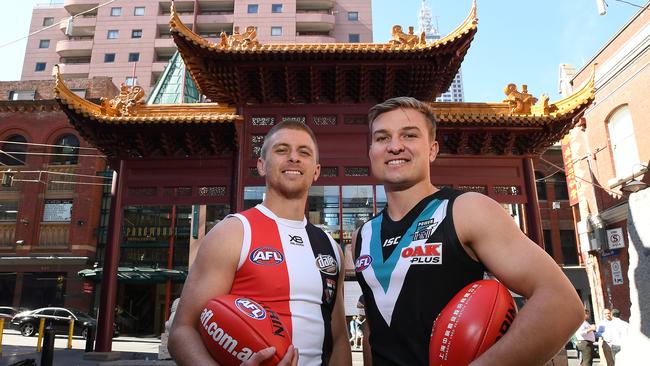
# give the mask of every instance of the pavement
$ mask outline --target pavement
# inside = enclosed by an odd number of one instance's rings
[[[119,337],[113,339],[112,350],[119,353],[120,359],[113,361],[100,361],[84,359],[85,340],[80,337],[73,337],[73,349],[67,349],[67,337],[58,335],[55,340],[55,347],[53,359],[53,366],[176,366],[175,362],[171,360],[158,360],[158,348],[161,339],[154,337]],[[36,351],[36,337],[23,337],[17,331],[5,330],[2,341],[2,357],[0,357],[0,366],[9,366],[17,362],[31,359],[35,360],[35,365],[41,366],[41,354]],[[353,366],[363,366],[361,350],[352,349]],[[568,350],[568,366],[579,365],[576,351]],[[593,365],[599,365],[597,359]]]

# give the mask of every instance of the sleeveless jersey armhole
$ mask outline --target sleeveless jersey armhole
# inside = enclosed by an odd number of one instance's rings
[[[233,217],[239,219],[243,226],[243,239],[242,246],[240,254],[239,263],[238,261],[237,272],[241,268],[245,261],[247,257],[250,250],[251,244],[251,227],[249,222],[246,217],[240,214],[236,213],[235,214],[231,214],[225,217]]]
[[[448,222],[449,227],[451,230],[449,231],[454,237],[456,243],[457,249],[464,255],[461,257],[469,263],[477,264],[483,266],[482,261],[472,258],[468,252],[465,249],[458,236],[455,226],[453,213],[453,209],[455,205],[455,200],[464,192],[460,192],[462,193],[449,197],[449,201],[447,207],[447,215],[450,219]]]
[[[337,263],[339,274],[342,269],[343,271],[343,265],[342,260],[339,249],[338,248],[338,243],[335,242],[333,238],[329,233],[325,233],[327,236],[332,246],[335,256]]]

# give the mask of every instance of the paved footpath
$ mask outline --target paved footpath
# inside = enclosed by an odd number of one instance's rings
[[[63,336],[57,336],[55,340],[55,350],[53,358],[53,365],[60,366],[175,366],[175,362],[168,360],[157,360],[159,343],[159,338],[121,337],[113,339],[112,350],[120,352],[121,360],[102,362],[83,359],[85,342],[81,337],[73,337],[73,349],[67,350],[67,338]],[[41,354],[36,352],[36,337],[23,337],[17,331],[5,330],[2,343],[2,357],[0,357],[0,366],[7,366],[22,360],[31,359],[36,360],[36,365],[40,365]],[[352,350],[353,366],[363,366],[362,353],[358,350]],[[575,351],[568,351],[569,359],[569,366],[579,365]],[[595,360],[594,366],[600,365]]]

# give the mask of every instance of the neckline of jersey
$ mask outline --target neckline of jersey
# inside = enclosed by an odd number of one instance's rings
[[[445,187],[439,189],[435,192],[425,197],[414,206],[409,211],[402,219],[395,221],[389,216],[388,211],[388,205],[385,206],[381,213],[382,219],[387,221],[387,222],[399,225],[406,222],[410,222],[419,215],[423,208],[427,206],[429,202],[436,198],[440,193],[447,188]]]
[[[278,223],[289,227],[296,228],[300,229],[305,227],[307,223],[306,217],[301,220],[292,220],[279,217],[268,208],[261,204],[259,204],[255,207],[266,216],[274,220]]]

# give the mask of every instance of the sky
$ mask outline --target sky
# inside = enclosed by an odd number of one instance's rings
[[[558,91],[558,76],[559,64],[564,63],[570,64],[580,70],[640,9],[617,0],[608,0],[608,10],[606,15],[599,17],[595,0],[478,0],[478,31],[462,65],[462,73],[466,102],[498,102],[504,99],[503,89],[508,83],[527,84],[529,93],[538,96],[543,93],[548,94],[552,102],[560,98]],[[49,3],[49,0],[0,0],[0,8],[4,9],[3,30],[0,34],[0,81],[19,79],[26,45],[26,40],[2,47],[7,43],[28,35],[32,9],[35,4]],[[411,25],[417,30],[421,0],[372,0],[373,42],[386,43],[390,38],[390,30],[394,24],[402,25],[405,30]],[[465,19],[471,8],[472,0],[426,0],[443,36],[449,33]],[[630,0],[630,2],[643,6],[644,0]]]

